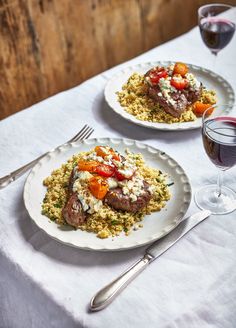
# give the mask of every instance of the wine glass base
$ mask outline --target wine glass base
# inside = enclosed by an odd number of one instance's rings
[[[228,187],[222,186],[221,194],[222,195],[218,196],[217,189],[217,185],[206,185],[198,190],[195,194],[195,201],[198,207],[205,210],[209,210],[214,214],[226,214],[231,212],[235,210],[236,208],[236,193]]]

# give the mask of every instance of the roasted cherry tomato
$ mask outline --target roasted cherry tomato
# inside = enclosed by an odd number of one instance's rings
[[[96,172],[96,169],[99,164],[100,166],[100,163],[96,161],[91,161],[79,160],[78,163],[78,169],[81,171]]]
[[[95,149],[95,151],[97,155],[98,156],[102,157],[102,158],[108,155],[107,152],[106,152],[104,147],[100,146],[96,146]]]
[[[99,176],[93,176],[89,181],[89,189],[93,196],[100,200],[102,200],[105,196],[109,188],[107,183],[105,179]]]
[[[166,70],[162,67],[156,69],[154,69],[151,71],[149,75],[150,79],[150,80],[153,84],[157,84],[161,78],[164,78],[168,76],[168,74]]]
[[[134,173],[133,171],[132,174],[129,176],[125,176],[121,173],[119,172],[117,168],[115,168],[115,170],[114,175],[117,180],[120,181],[127,179],[129,179],[127,180],[131,179]]]
[[[215,108],[214,109],[214,105],[210,104],[205,104],[201,102],[198,101],[194,103],[193,107],[193,111],[196,116],[202,116],[205,111],[209,108],[212,107],[212,108],[207,111],[207,115],[211,115]]]
[[[119,154],[112,150],[112,158],[117,161],[121,161],[121,158]]]
[[[183,78],[187,72],[188,74],[188,66],[186,64],[179,62],[177,62],[174,67],[173,74],[180,74]]]
[[[185,79],[177,77],[179,78],[177,78],[173,77],[170,82],[170,84],[178,90],[181,90],[187,87],[188,83],[189,82]]]
[[[116,170],[115,171],[115,176],[118,181],[121,181],[126,179],[126,177],[125,177],[120,173]]]
[[[101,176],[106,177],[111,177],[114,173],[114,167],[106,164],[99,164],[96,168],[96,173]]]
[[[95,151],[97,155],[98,156],[99,156],[103,158],[107,156],[108,155],[106,151],[103,146],[97,146],[95,147]],[[113,159],[115,160],[120,161],[120,157],[119,154],[117,154],[111,147],[109,150],[109,154],[111,154]]]

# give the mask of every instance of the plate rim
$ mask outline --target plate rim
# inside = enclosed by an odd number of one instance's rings
[[[144,127],[162,131],[183,131],[197,129],[201,127],[200,121],[187,122],[175,123],[171,124],[155,122],[143,121],[139,120],[134,116],[123,110],[123,113],[116,108],[114,108],[111,102],[109,94],[109,88],[112,82],[117,78],[128,72],[129,70],[134,72],[136,67],[138,68],[148,66],[153,67],[159,65],[166,65],[175,64],[177,61],[165,60],[159,60],[161,61],[156,61],[142,62],[122,68],[122,69],[111,77],[107,82],[105,86],[104,93],[104,97],[107,103],[112,110],[118,115],[124,119],[137,125]],[[225,112],[227,116],[235,102],[235,94],[234,90],[232,86],[225,78],[209,69],[204,67],[200,66],[194,64],[186,63],[192,69],[201,71],[207,73],[212,77],[217,79],[222,85],[231,99],[230,102],[230,109]],[[183,124],[190,124],[184,126]],[[120,104],[120,110],[122,107]]]
[[[113,138],[106,137],[102,138],[93,138],[75,142],[60,146],[41,159],[32,169],[27,177],[24,185],[23,196],[24,204],[28,214],[35,224],[48,235],[59,243],[80,249],[95,251],[119,251],[128,250],[147,245],[165,236],[178,226],[182,219],[185,215],[191,203],[192,197],[192,189],[189,177],[188,176],[180,164],[171,156],[166,153],[166,152],[142,142],[136,140],[124,138]],[[111,142],[111,144],[118,143],[125,147],[134,145],[138,148],[147,150],[156,154],[163,156],[165,161],[169,160],[175,167],[175,172],[182,180],[182,184],[185,188],[183,195],[187,197],[187,200],[182,201],[178,208],[178,212],[172,220],[172,223],[166,226],[171,226],[165,232],[152,234],[151,238],[146,237],[139,241],[137,241],[131,245],[124,244],[123,247],[114,247],[106,246],[100,247],[87,244],[80,245],[72,243],[73,242],[63,240],[45,230],[40,220],[34,218],[29,203],[29,195],[30,183],[37,173],[40,168],[47,160],[51,160],[53,155],[57,156],[58,153],[65,152],[73,148],[78,151],[80,146],[85,144],[89,146],[102,142]],[[44,219],[53,224],[58,225],[45,216]],[[41,213],[39,213],[41,217]]]

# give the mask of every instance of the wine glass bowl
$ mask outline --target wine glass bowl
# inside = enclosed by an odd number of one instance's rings
[[[232,167],[236,164],[236,118],[220,117],[206,119],[207,112],[206,110],[203,126],[203,130],[202,135],[204,147],[207,154],[211,161],[219,168],[223,170],[226,170]]]
[[[202,138],[205,151],[208,157],[211,161],[219,170],[218,180],[218,184],[203,186],[195,195],[195,203],[201,208],[210,210],[214,214],[225,214],[231,212],[236,209],[236,195],[234,191],[229,188],[222,185],[222,172],[232,168],[236,163],[236,118],[227,116],[219,116],[221,111],[225,112],[228,107],[234,107],[236,110],[235,106],[223,105],[218,105],[214,107],[213,114],[209,115],[212,111],[212,108],[208,108],[204,113],[202,119]]]
[[[211,4],[202,6],[198,10],[198,24],[200,29],[200,33],[203,41],[213,54],[217,55],[220,50],[227,46],[233,37],[235,30],[235,24],[225,15],[227,11],[233,8],[232,6],[224,4]]]

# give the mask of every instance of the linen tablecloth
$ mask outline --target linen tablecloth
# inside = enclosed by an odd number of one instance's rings
[[[108,307],[102,311],[89,314],[88,305],[91,297],[101,288],[121,273],[143,254],[145,247],[126,251],[106,253],[81,250],[67,246],[55,241],[37,227],[29,217],[24,206],[22,196],[26,174],[18,180],[0,191],[0,328],[83,327],[122,327],[197,328],[214,327],[231,328],[236,327],[236,212],[223,216],[212,216],[198,226],[166,253],[153,263]],[[212,56],[201,40],[198,27],[193,30],[130,61],[109,70],[72,89],[53,96],[0,122],[0,176],[4,175],[69,139],[86,123],[96,128],[93,137],[123,137],[139,140],[163,150],[178,161],[189,176],[194,193],[197,188],[207,183],[215,183],[217,171],[204,152],[199,129],[179,132],[164,132],[141,127],[124,120],[112,111],[105,102],[103,92],[108,79],[124,67],[143,62],[163,60],[183,61],[208,68],[223,76],[236,92],[236,50],[235,37],[227,47],[219,53],[214,67],[212,67]],[[236,191],[236,168],[227,171],[224,183]],[[196,212],[197,208],[192,200],[187,216]]]

